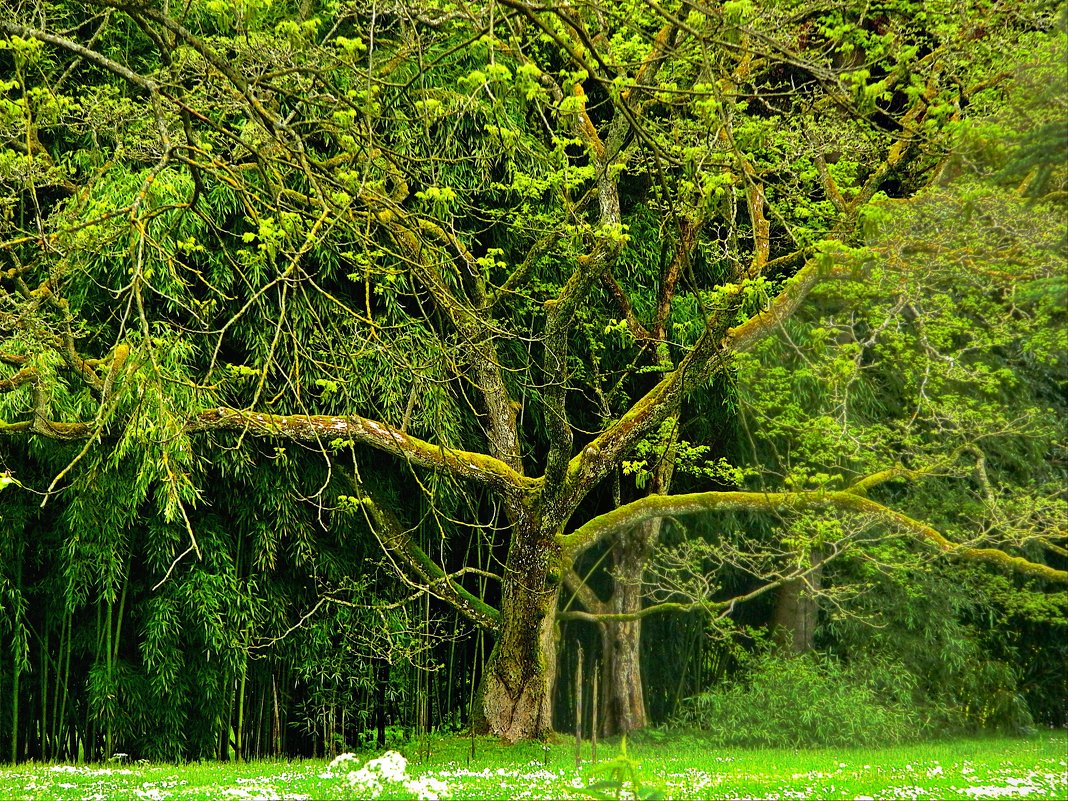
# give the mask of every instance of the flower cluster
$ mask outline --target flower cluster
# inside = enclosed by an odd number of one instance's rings
[[[347,772],[346,777],[349,783],[356,792],[363,797],[378,798],[387,788],[392,796],[402,787],[405,792],[420,801],[436,801],[449,795],[448,784],[432,777],[408,777],[407,772],[407,761],[404,756],[394,751],[389,751],[379,757],[371,760],[361,767]],[[340,755],[331,762],[322,778],[336,778],[337,772],[342,772],[350,763],[359,762],[358,757],[350,753]]]

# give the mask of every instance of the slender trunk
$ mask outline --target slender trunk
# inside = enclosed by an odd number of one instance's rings
[[[818,595],[822,585],[822,568],[817,568],[804,577],[785,582],[778,590],[771,625],[774,643],[786,653],[806,653],[814,649],[814,635],[819,612]]]
[[[124,582],[120,598],[117,618],[115,624],[112,660],[113,665],[117,663],[120,645],[122,627],[129,585],[129,578],[131,566],[128,562],[126,574],[128,576]]]
[[[256,731],[254,751],[254,756],[258,761],[262,756],[261,748],[264,723],[264,714],[266,698],[266,692],[265,689],[260,692],[260,702],[256,725]]]
[[[73,732],[73,742],[66,755],[69,760],[77,757],[77,723],[69,713],[69,690],[70,682],[73,624],[72,615],[68,610],[65,614],[67,624],[65,646],[65,654],[63,670],[63,685],[62,700],[60,706],[61,717],[60,722],[64,732]],[[71,743],[71,738],[66,736],[65,740]]]
[[[378,748],[384,748],[386,744],[386,693],[390,669],[388,661],[381,658],[378,666],[376,688],[375,713],[376,721],[376,744]]]
[[[114,720],[119,708],[118,691],[116,675],[116,671],[121,639],[122,626],[129,584],[130,566],[128,562],[126,574],[117,610],[113,608],[114,604],[109,600],[107,610],[107,684],[109,693],[114,693],[116,697],[111,707],[107,718],[106,739],[106,754],[109,759],[114,755]]]
[[[597,744],[599,721],[598,701],[600,668],[595,663],[592,682],[591,697],[591,759],[595,764],[597,761]]]
[[[240,762],[243,761],[243,742],[245,699],[247,672],[247,655],[242,665],[238,701],[237,724],[236,732],[235,753],[236,761]]]
[[[19,681],[22,668],[22,654],[18,644],[19,632],[18,628],[20,623],[18,616],[14,616],[13,625],[13,634],[14,646],[12,650],[12,665],[13,669],[11,699],[11,743],[10,760],[13,765],[18,762],[19,723]],[[20,557],[15,559],[15,587],[17,595],[21,598],[22,584],[22,566]]]
[[[476,705],[481,729],[511,742],[548,736],[552,730],[552,691],[556,667],[556,637],[555,614],[560,588],[559,580],[558,549],[551,534],[536,528],[534,520],[517,521],[506,566],[501,607],[501,628],[485,669]]]
[[[38,719],[40,758],[46,762],[50,757],[48,721],[48,694],[49,656],[51,652],[49,623],[50,619],[46,608],[43,627],[43,646],[41,650],[41,660],[40,669],[41,673],[40,692],[40,713]]]
[[[109,600],[106,607],[106,617],[105,621],[106,631],[105,655],[106,685],[109,698],[114,688],[113,681],[113,634],[112,630],[113,602]],[[110,758],[113,753],[113,730],[111,709],[108,708],[105,725],[105,757]]]
[[[576,768],[580,767],[581,763],[583,719],[582,686],[583,688],[583,650],[581,645],[578,646],[578,656],[575,677],[575,744],[576,752],[575,756],[576,764]]]
[[[52,745],[52,757],[60,757],[60,749],[59,710],[63,677],[62,673],[64,660],[64,653],[67,623],[69,616],[64,609],[58,636],[58,652],[55,664],[55,675],[53,681],[53,699],[51,707],[51,720],[49,726],[49,734]]]
[[[606,735],[623,734],[645,727],[648,723],[643,690],[640,656],[641,619],[622,621],[606,621],[601,625],[603,670],[604,680],[601,696],[603,707],[603,730]],[[650,521],[623,535],[616,542],[612,554],[615,583],[613,594],[608,603],[608,612],[615,614],[632,614],[642,609],[642,580],[650,549],[660,529],[660,521]]]
[[[623,734],[646,727],[648,723],[641,672],[641,619],[616,621],[606,621],[601,628],[602,634],[604,729],[606,735]],[[618,614],[635,614],[642,609],[645,569],[662,530],[662,519],[656,518],[640,524],[617,538],[612,550],[614,589],[608,604],[608,612]],[[670,491],[675,465],[675,449],[678,433],[677,416],[671,432],[664,441],[663,448],[649,485],[649,494],[666,494]]]
[[[230,742],[235,701],[239,679],[235,676],[234,681],[227,687],[227,697],[224,702],[224,711],[218,719],[219,727],[217,742],[217,759],[222,762],[229,761]]]
[[[272,749],[274,758],[279,758],[282,748],[282,735],[279,710],[279,705],[276,679],[272,672],[272,687],[273,705],[272,728]]]
[[[11,739],[10,762],[14,765],[18,760],[19,709],[19,682],[21,666],[18,654],[13,657],[13,671],[11,695],[11,708],[12,712],[11,721]]]

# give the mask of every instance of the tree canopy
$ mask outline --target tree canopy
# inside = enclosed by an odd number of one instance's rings
[[[494,641],[473,706],[480,726],[511,741],[551,732],[562,620],[596,621],[618,677],[608,706],[619,731],[645,724],[638,662],[639,620],[659,612],[694,610],[727,621],[739,603],[773,593],[794,610],[781,621],[800,643],[806,597],[845,606],[862,573],[934,554],[982,564],[1034,597],[1064,583],[1065,189],[1062,99],[1047,79],[1065,50],[1061,4],[774,2],[580,4],[222,0],[19,2],[0,22],[0,184],[1,188],[0,422],[8,487],[3,515],[9,557],[1,597],[15,633],[26,617],[23,561],[58,586],[59,651],[73,614],[107,614],[93,655],[108,751],[125,702],[109,691],[121,670],[140,671],[152,693],[173,692],[179,636],[224,659],[214,692],[243,708],[250,647],[311,624],[322,597],[347,598],[320,638],[350,615],[404,624],[405,603],[426,593],[452,606]],[[134,569],[140,656],[122,661],[119,644]],[[26,633],[14,637],[12,754],[18,743],[19,675],[29,668]],[[370,665],[419,650],[400,636],[363,652]],[[47,529],[52,553],[37,550],[28,535]],[[293,620],[284,599],[298,597],[309,615]],[[365,568],[380,553],[394,580]],[[1035,85],[1056,97],[1027,102]]]

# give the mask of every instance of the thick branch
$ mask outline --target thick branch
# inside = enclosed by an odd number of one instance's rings
[[[432,261],[433,248],[424,247],[421,232],[437,230],[458,248],[460,244],[438,227],[414,219],[396,203],[380,195],[364,192],[360,198],[375,212],[380,223],[386,227],[411,266],[413,273],[430,293],[436,305],[459,333],[464,350],[486,407],[487,417],[487,436],[492,453],[518,474],[523,472],[516,412],[502,374],[491,323],[487,315],[482,315],[449,288],[438,267]],[[483,306],[485,302],[484,290],[480,289],[475,306]],[[461,256],[466,261],[474,261],[466,249]]]
[[[563,573],[563,581],[565,586],[587,611],[583,613],[565,611],[557,613],[557,619],[569,619],[566,615],[592,614],[596,616],[607,614],[608,605],[599,598],[583,577],[576,572],[573,567],[568,567]]]
[[[968,559],[984,561],[1025,574],[1058,582],[1068,582],[1068,572],[1030,561],[993,548],[978,548],[952,542],[931,526],[850,491],[826,492],[818,491],[771,493],[749,492],[708,492],[670,496],[650,495],[593,519],[569,535],[558,536],[557,540],[568,557],[572,559],[591,545],[611,535],[653,518],[706,513],[716,511],[759,511],[796,510],[812,508],[836,508],[870,515],[897,529],[927,542],[943,552]]]
[[[651,338],[650,332],[637,317],[632,304],[624,289],[615,278],[611,270],[606,270],[602,276],[602,282],[612,295],[630,330],[633,337],[638,341],[644,341]]]
[[[357,416],[291,415],[274,415],[221,407],[200,412],[187,425],[188,431],[243,431],[253,436],[282,438],[327,443],[337,439],[360,442],[401,457],[423,467],[448,470],[456,476],[480,482],[512,495],[531,490],[537,482],[522,476],[502,461],[488,455],[454,449],[424,441],[377,421]]]
[[[767,310],[751,318],[744,323],[729,330],[723,344],[724,350],[734,353],[745,352],[778,327],[794,313],[811,290],[821,279],[834,277],[838,278],[849,277],[850,273],[846,270],[833,268],[827,271],[818,260],[814,259],[809,261],[787,282],[778,296],[772,301]]]
[[[25,384],[37,384],[39,380],[39,374],[35,368],[25,367],[9,378],[0,380],[0,392],[9,392]]]
[[[666,322],[670,316],[677,285],[684,268],[689,265],[692,253],[695,249],[700,232],[704,224],[704,220],[694,221],[685,218],[678,220],[679,241],[674,255],[662,278],[658,296],[656,318],[651,328],[652,336],[659,341],[666,338]]]
[[[59,47],[115,74],[132,84],[152,93],[157,93],[160,89],[156,82],[146,78],[93,50],[68,39],[35,29],[29,28],[7,19],[0,18],[0,30],[11,36],[18,36],[25,39],[32,38]]]
[[[568,335],[576,312],[585,299],[594,281],[611,267],[622,249],[622,240],[616,236],[620,218],[618,188],[607,168],[607,163],[603,163],[598,181],[598,192],[601,203],[601,228],[596,235],[597,241],[592,253],[578,257],[576,268],[556,299],[546,303],[546,331],[544,339],[544,356],[546,423],[550,436],[550,447],[545,470],[546,493],[552,498],[564,481],[572,451],[573,436],[566,412],[566,395],[569,383],[568,370]]]
[[[389,556],[399,558],[407,569],[417,576],[422,588],[452,605],[475,623],[491,631],[498,629],[500,618],[500,612],[458,584],[415,543],[409,530],[405,529],[393,514],[365,495],[360,499],[373,523],[373,530],[381,545]],[[361,491],[359,483],[354,482]]]
[[[984,561],[1002,568],[1048,580],[1068,583],[1068,571],[1059,570],[1043,564],[1036,563],[1022,557],[1013,556],[997,548],[981,548],[954,543],[932,527],[869,499],[847,492],[833,493],[833,503],[838,507],[872,515],[900,530],[924,539],[943,552],[971,560]]]
[[[747,350],[779,326],[798,308],[809,292],[821,278],[849,276],[848,270],[822,269],[817,260],[810,260],[785,286],[766,311],[727,331],[708,328],[676,370],[668,374],[644,396],[616,423],[597,437],[583,452],[572,459],[568,466],[568,481],[572,491],[569,497],[576,503],[643,437],[656,428],[676,407],[682,395],[705,382],[711,374],[725,365],[733,354]]]
[[[658,614],[669,613],[684,613],[699,611],[709,614],[717,613],[717,619],[722,619],[731,614],[736,606],[754,599],[790,581],[801,579],[821,569],[833,556],[828,556],[806,567],[802,567],[762,584],[749,592],[732,598],[715,601],[704,598],[688,601],[661,601],[631,612],[612,613],[605,611],[562,611],[557,613],[557,620],[581,620],[595,623],[631,621]]]

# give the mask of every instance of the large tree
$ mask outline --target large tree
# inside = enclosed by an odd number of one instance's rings
[[[696,398],[712,393],[733,360],[782,326],[820,281],[864,279],[858,226],[880,198],[910,198],[939,174],[960,123],[1010,76],[1002,65],[1010,46],[1038,42],[1053,22],[1041,8],[841,2],[813,9],[805,3],[539,5],[509,0],[480,4],[250,3],[92,0],[73,4],[22,4],[0,22],[8,77],[2,110],[4,223],[2,433],[14,438],[77,443],[67,465],[42,489],[46,498],[123,464],[139,477],[131,492],[155,501],[165,522],[185,532],[188,548],[172,543],[174,558],[201,556],[193,512],[206,496],[207,467],[254,437],[318,452],[329,473],[309,500],[338,515],[362,513],[405,582],[435,594],[493,633],[494,647],[478,693],[477,714],[488,730],[514,741],[550,732],[558,596],[577,559],[592,546],[615,537],[619,575],[641,573],[661,518],[727,509],[841,509],[953,552],[1059,582],[1067,573],[1005,547],[961,543],[867,495],[879,483],[923,472],[887,464],[845,487],[669,494],[671,470],[653,471],[653,493],[609,509],[600,487],[653,442],[673,449],[672,425]],[[473,526],[497,539],[502,560],[495,604],[419,545],[412,512],[387,498],[388,485],[420,493],[442,533]],[[618,665],[636,682],[637,630],[617,628]],[[622,592],[615,607],[587,612],[622,624],[642,614],[638,594]],[[769,574],[765,589],[808,576],[813,566],[803,560]],[[460,520],[442,499],[462,491],[487,498]],[[620,700],[620,729],[641,725],[640,696]]]

